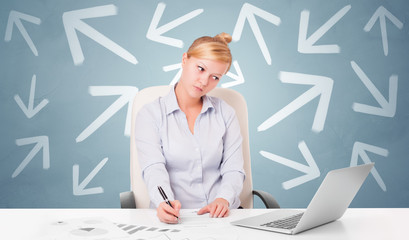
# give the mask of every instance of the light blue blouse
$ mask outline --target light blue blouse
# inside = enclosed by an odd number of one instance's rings
[[[230,208],[238,208],[240,204],[239,196],[241,192],[245,175],[243,168],[242,141],[239,124],[233,108],[219,98],[204,96],[202,110],[195,122],[194,135],[190,132],[185,113],[179,108],[173,86],[168,95],[160,98],[146,105],[139,111],[135,121],[135,136],[137,152],[141,167],[143,178],[147,186],[151,201],[151,207],[155,208],[164,200],[156,187],[161,185],[170,200],[179,200],[184,208],[201,208],[212,202],[217,198],[225,198],[229,203]]]

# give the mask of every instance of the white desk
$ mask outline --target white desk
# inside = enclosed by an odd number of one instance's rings
[[[233,233],[235,239],[323,239],[338,239],[342,240],[351,239],[409,239],[408,224],[409,212],[409,208],[391,209],[348,209],[344,216],[340,219],[334,222],[307,231],[294,236],[239,227],[230,225],[230,222],[245,217],[258,215],[273,210],[261,209],[244,209],[231,211],[230,216],[222,219],[217,219],[218,223],[216,228],[203,227],[203,233],[220,234]],[[44,229],[44,225],[52,222],[67,219],[93,217],[97,218],[102,217],[112,222],[116,223],[137,224],[149,226],[155,226],[163,228],[183,228],[183,224],[175,225],[169,225],[161,223],[157,220],[155,210],[147,209],[0,209],[0,239],[34,239],[33,236],[39,236]]]

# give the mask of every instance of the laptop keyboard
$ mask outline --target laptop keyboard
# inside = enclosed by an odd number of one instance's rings
[[[296,227],[301,218],[303,214],[304,213],[300,213],[295,215],[294,215],[281,219],[270,222],[263,224],[261,224],[261,226],[268,227],[277,228],[288,229],[292,229]]]

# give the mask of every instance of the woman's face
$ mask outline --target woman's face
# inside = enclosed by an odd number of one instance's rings
[[[228,67],[228,63],[217,61],[205,59],[201,59],[193,57],[188,58],[186,52],[182,59],[182,74],[180,79],[179,84],[182,84],[190,96],[194,98],[199,98],[203,96],[216,87],[221,78],[226,72]]]

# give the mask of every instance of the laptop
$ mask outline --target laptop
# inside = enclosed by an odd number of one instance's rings
[[[280,209],[261,215],[247,218],[232,222],[233,225],[258,229],[289,234],[296,234],[309,229],[337,220],[344,214],[373,167],[375,163],[371,163],[352,167],[345,168],[329,171],[307,208],[304,210]]]

